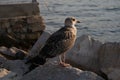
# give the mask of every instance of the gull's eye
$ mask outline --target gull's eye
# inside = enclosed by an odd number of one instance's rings
[[[71,19],[74,21],[75,21],[75,19]]]

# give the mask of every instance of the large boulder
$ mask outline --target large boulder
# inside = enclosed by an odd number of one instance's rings
[[[55,63],[51,62],[53,63],[46,63],[45,65],[37,67],[37,68],[26,75],[24,76],[23,77],[21,80],[104,80],[104,79],[92,72],[87,71],[83,71],[77,68],[71,67],[72,66],[67,67],[63,67],[58,64],[59,63]]]
[[[28,50],[30,47],[31,49],[31,47],[41,35],[45,28],[44,20],[43,20],[42,16],[38,15],[29,15],[31,16],[24,15],[26,16],[21,16],[6,18],[5,17],[2,19],[0,19],[0,26],[1,24],[0,29],[0,46],[5,46],[9,48],[14,46],[18,48],[22,48],[24,50]],[[19,4],[18,6],[17,5],[0,5],[1,6],[0,9],[0,10],[2,13],[1,8],[2,6],[2,8],[6,6],[8,7],[8,9],[12,6],[14,8],[16,6],[17,6],[16,8],[18,7],[22,7],[23,5],[24,4]],[[31,4],[31,6],[32,8],[34,4]],[[11,10],[15,10],[13,9],[11,9],[11,7],[10,10]],[[20,12],[19,10],[18,14]],[[8,12],[7,14],[9,15]],[[25,6],[24,8],[26,8]],[[10,11],[8,10],[6,10],[8,11]]]
[[[120,43],[110,42],[106,42],[108,43],[103,44],[100,49],[99,52],[99,58],[101,71],[105,73],[107,75],[109,79],[114,80],[120,80]]]
[[[82,35],[82,36],[77,38],[74,46],[71,50],[70,49],[66,55],[66,59],[67,59],[66,61],[72,65],[79,68],[87,70],[90,70],[98,73],[99,71],[98,55],[98,51],[100,47],[102,44],[102,43],[97,40],[95,40],[92,38],[90,37],[92,36],[86,35]]]

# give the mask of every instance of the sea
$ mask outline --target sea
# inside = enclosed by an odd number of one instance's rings
[[[100,41],[103,42],[120,42],[120,0],[37,0],[39,3],[40,11],[40,15],[43,16],[44,21],[46,25],[46,29],[44,29],[50,33],[52,33],[56,31],[62,27],[64,26],[64,21],[66,17],[73,16],[79,20],[81,21],[81,23],[76,25],[78,31],[77,32],[77,37],[78,37],[85,34],[85,35],[89,35],[95,39]],[[5,2],[5,1],[8,2],[8,1],[17,2],[19,1],[28,2],[32,0],[1,0],[2,3],[2,1]]]
[[[77,29],[78,29],[77,34],[78,37],[85,34],[85,35],[89,35],[95,39],[100,41],[103,42],[120,42],[120,0],[38,0],[40,9],[40,15],[42,15],[44,19],[44,21],[46,25],[46,31],[50,32],[51,33],[55,32],[55,31],[64,26],[64,21],[66,17],[73,16],[79,20],[81,21],[81,23],[76,25]]]

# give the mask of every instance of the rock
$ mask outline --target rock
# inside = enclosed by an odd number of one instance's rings
[[[12,36],[8,34],[4,33],[1,34],[0,32],[0,46],[5,46],[9,48],[13,46],[16,46],[18,43],[18,41]]]
[[[0,48],[1,55],[2,55],[8,59],[15,59],[15,55],[16,51],[13,49],[12,48],[10,49],[3,46],[1,47]]]
[[[103,44],[100,49],[99,52],[99,58],[101,70],[103,72],[107,75],[109,79],[115,80],[119,80],[120,78],[120,43],[110,42],[106,42],[108,43]]]
[[[32,57],[36,56],[44,45],[46,41],[50,36],[50,33],[46,32],[43,32],[41,36],[40,37],[33,46],[29,53],[29,56]]]
[[[100,47],[102,44],[102,43],[96,40],[95,40],[88,35],[82,35],[82,36],[77,38],[75,44],[73,48],[67,52],[66,57],[66,61],[72,65],[76,67],[84,69],[93,71],[97,73],[99,72],[99,68],[98,57],[98,51]]]
[[[15,53],[15,58],[18,59],[22,60],[27,56],[27,52],[23,51],[19,50],[21,51],[17,51],[16,55]]]
[[[84,71],[80,74],[80,78],[76,80],[106,80],[104,79],[103,79],[94,73],[89,71]]]
[[[44,31],[45,29],[44,18],[43,20],[42,16],[29,16],[31,17],[27,17],[27,23],[29,24],[29,28],[28,29],[33,32],[35,32]]]
[[[0,68],[0,78],[4,77],[5,76],[9,73],[11,72],[5,69]]]
[[[4,63],[8,60],[1,54],[1,53],[0,51],[0,68],[2,68]],[[0,49],[1,49],[1,48],[0,47]]]
[[[28,54],[29,53],[21,49],[19,49],[15,47],[12,47],[8,49],[12,52],[12,53],[16,59],[24,59],[24,56],[25,58]]]
[[[4,57],[4,56],[0,54],[0,68],[2,68],[4,63],[8,60]]]
[[[0,19],[0,26],[1,24],[0,29],[0,46],[5,46],[9,48],[14,46],[18,48],[21,48],[25,50],[26,49],[28,50],[35,42],[41,35],[41,34],[45,29],[46,25],[45,27],[44,21],[42,17],[43,16],[37,15],[33,15],[29,16],[25,16],[10,18]],[[33,4],[31,4],[32,6],[33,8]]]
[[[75,68],[71,66],[67,67],[63,67],[61,66],[57,63],[53,63],[49,64],[51,63],[46,63],[45,65],[37,67],[37,68],[24,76],[21,80],[104,80],[104,79],[92,72],[87,71],[83,71],[77,68]]]
[[[7,48],[3,46],[1,48],[0,46],[0,51],[1,53],[0,54],[7,58],[9,60],[23,59],[24,59],[25,55],[26,57],[28,53],[27,52],[22,50],[15,47]]]
[[[116,69],[118,68],[111,70],[112,71],[108,70],[110,71],[107,75],[110,80],[119,80],[120,78],[120,69]]]
[[[13,72],[16,73],[16,74],[21,76],[22,75],[26,72],[28,71],[28,66],[30,65],[27,65],[23,62],[25,61],[19,60],[9,60],[7,61],[3,64],[3,66],[4,68]]]
[[[7,70],[5,69],[1,69],[0,74],[0,80],[18,80],[22,77],[20,76],[19,76],[15,73]]]

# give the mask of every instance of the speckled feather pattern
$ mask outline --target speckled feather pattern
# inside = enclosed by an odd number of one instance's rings
[[[76,37],[76,31],[77,33],[76,27],[71,26],[73,27],[70,26],[68,27],[63,27],[59,30],[51,35],[51,36],[47,41],[45,45],[42,49],[39,54],[39,57],[51,58],[61,54],[65,52],[71,48],[74,44]]]

